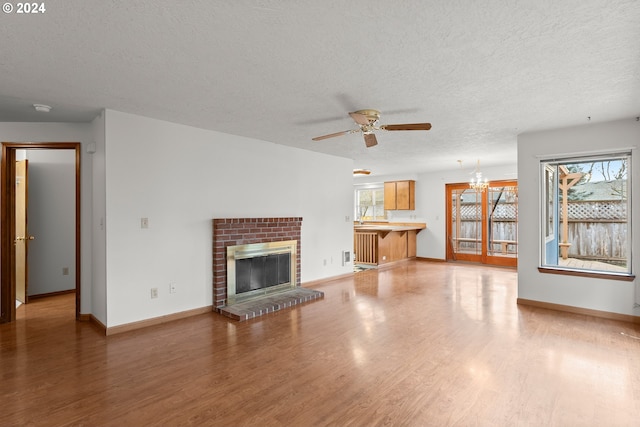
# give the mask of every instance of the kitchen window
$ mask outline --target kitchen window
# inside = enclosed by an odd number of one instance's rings
[[[386,213],[384,209],[384,187],[382,182],[378,184],[370,184],[356,185],[355,191],[354,218],[358,221],[372,221],[387,220]]]

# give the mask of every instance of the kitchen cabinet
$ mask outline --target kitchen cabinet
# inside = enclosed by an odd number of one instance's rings
[[[384,183],[384,206],[385,210],[415,210],[415,181],[411,180],[406,180],[402,181],[393,181]]]

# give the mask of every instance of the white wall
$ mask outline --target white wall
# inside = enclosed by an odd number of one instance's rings
[[[109,327],[205,306],[212,304],[212,219],[228,217],[302,217],[301,267],[302,283],[351,272],[352,265],[341,266],[341,250],[352,250],[352,160],[292,148],[269,143],[107,110],[105,120],[106,212],[106,237],[107,323]],[[159,293],[158,299],[150,299],[150,290],[157,286]],[[149,218],[149,229],[141,229],[140,219]],[[169,285],[177,283],[177,293],[169,295]]]
[[[629,315],[640,315],[640,310],[634,307],[634,298],[638,302],[638,294],[634,289],[637,285],[637,279],[632,282],[538,273],[540,255],[539,218],[539,194],[540,178],[539,167],[541,157],[546,157],[613,151],[638,146],[640,139],[640,123],[632,119],[603,123],[594,123],[582,126],[525,134],[518,136],[519,212],[519,241],[518,298]],[[640,180],[640,155],[636,149],[632,151],[632,224],[636,235],[640,230],[640,207],[637,202],[640,198],[638,191]],[[635,236],[632,240],[632,271],[636,272],[640,263],[640,240]]]
[[[26,123],[0,122],[0,134],[3,142],[78,142],[82,143],[81,158],[81,226],[82,233],[81,252],[81,305],[80,309],[81,313],[91,313],[92,278],[91,236],[92,200],[91,190],[92,186],[92,164],[90,154],[86,153],[86,145],[92,141],[93,135],[89,124],[65,123]]]
[[[24,150],[29,163],[28,218],[29,234],[35,236],[35,240],[29,242],[28,261],[28,295],[37,295],[75,289],[75,170],[75,150]],[[65,267],[67,275],[63,274]]]

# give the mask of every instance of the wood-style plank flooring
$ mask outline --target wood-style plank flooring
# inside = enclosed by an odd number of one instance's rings
[[[640,325],[516,305],[516,270],[471,265],[412,261],[384,271],[371,270],[314,287],[326,293],[324,299],[241,323],[212,313],[105,338],[91,324],[74,321],[73,294],[38,300],[19,308],[16,323],[0,325],[0,426],[55,426],[59,425],[114,426],[449,426],[640,426]]]

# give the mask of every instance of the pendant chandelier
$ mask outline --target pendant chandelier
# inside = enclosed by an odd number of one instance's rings
[[[484,192],[488,188],[489,184],[488,179],[482,177],[482,173],[480,171],[480,162],[478,159],[475,173],[475,177],[470,180],[469,186],[477,192]]]

